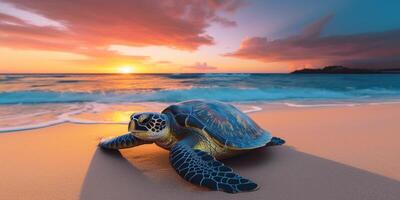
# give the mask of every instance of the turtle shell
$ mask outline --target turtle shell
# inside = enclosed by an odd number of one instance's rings
[[[233,106],[232,105],[217,101],[192,100],[183,102],[168,107],[162,112],[164,113],[169,112],[173,114],[178,123],[183,120],[180,124],[189,128],[198,128],[202,130],[222,145],[226,145],[228,147],[236,149],[251,149],[261,147],[270,141],[272,137],[270,133],[260,128],[253,120]]]

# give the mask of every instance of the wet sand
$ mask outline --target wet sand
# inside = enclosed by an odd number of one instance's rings
[[[0,199],[183,199],[319,199],[397,199],[400,195],[400,145],[398,145],[400,129],[400,105],[365,105],[353,107],[301,108],[265,109],[261,112],[253,113],[249,115],[263,127],[287,141],[285,146],[262,148],[241,156],[224,161],[238,173],[257,182],[261,188],[257,191],[248,193],[232,194],[210,191],[187,183],[179,177],[169,165],[168,152],[154,145],[147,145],[115,152],[103,151],[96,147],[100,138],[126,132],[126,125],[88,125],[64,124],[46,128],[0,135]]]

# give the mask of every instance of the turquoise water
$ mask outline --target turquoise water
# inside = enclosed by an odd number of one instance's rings
[[[66,74],[29,75],[10,74],[8,75],[0,75],[0,132],[5,132],[39,128],[67,122],[72,123],[125,123],[131,113],[141,111],[158,111],[172,103],[192,99],[213,99],[232,103],[237,106],[243,111],[248,112],[256,111],[262,109],[256,106],[261,103],[270,104],[280,104],[288,106],[301,107],[348,105],[352,106],[361,103],[381,103],[400,102],[400,74],[350,75],[314,75],[270,74],[157,74],[108,75],[104,74],[90,75],[78,74],[72,75]],[[118,117],[109,117],[117,113]]]
[[[89,102],[115,103],[124,102],[176,102],[195,98],[210,99],[233,102],[271,101],[299,101],[303,102],[324,101],[381,101],[397,99],[400,97],[400,75],[306,75],[274,74],[173,74],[151,75],[65,75],[59,74],[57,75],[0,75],[0,104],[31,104],[54,103]]]

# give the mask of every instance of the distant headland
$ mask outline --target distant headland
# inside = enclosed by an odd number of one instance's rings
[[[300,70],[296,70],[290,73],[293,74],[371,74],[392,73],[400,73],[400,68],[384,69],[366,69],[352,68],[341,66],[325,66],[327,67],[312,69],[314,68],[305,68]]]

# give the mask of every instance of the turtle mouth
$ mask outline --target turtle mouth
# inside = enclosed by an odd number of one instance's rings
[[[133,135],[135,137],[142,140],[147,141],[153,141],[159,138],[159,136],[158,135],[154,135],[148,132],[149,131],[144,131],[138,130],[140,131],[133,130],[135,131],[129,131],[129,133]]]
[[[147,133],[147,131],[135,130],[127,132],[130,133],[134,135],[136,134],[134,133]]]
[[[131,120],[128,125],[128,131],[131,132],[130,129],[131,129],[132,121],[133,120]]]

